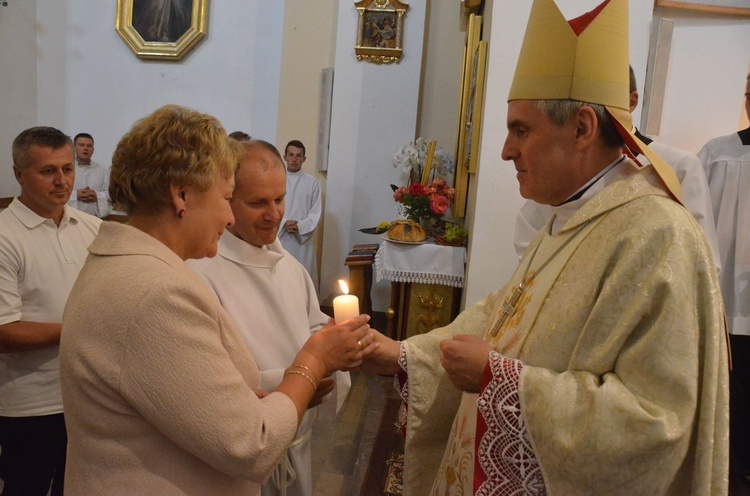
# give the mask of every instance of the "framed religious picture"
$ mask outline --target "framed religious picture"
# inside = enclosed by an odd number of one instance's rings
[[[484,85],[486,66],[487,43],[481,41],[482,17],[473,14],[469,16],[462,68],[461,90],[459,97],[459,104],[455,158],[456,162],[454,182],[455,194],[452,209],[452,216],[459,218],[465,215],[468,187],[469,174],[476,173],[476,166],[479,148],[479,135],[481,127],[481,116],[483,105]]]
[[[179,60],[206,34],[208,4],[208,0],[117,0],[116,31],[137,57],[145,59]]]
[[[655,6],[686,9],[705,12],[734,15],[746,16],[750,16],[750,0],[655,0]]]
[[[396,0],[363,0],[355,2],[358,16],[357,41],[355,47],[356,59],[380,64],[393,63],[398,63],[401,59],[403,51],[403,39],[404,17],[409,5]]]

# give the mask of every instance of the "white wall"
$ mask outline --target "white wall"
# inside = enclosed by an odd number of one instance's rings
[[[36,125],[36,57],[37,51],[35,23],[36,11],[36,0],[26,0],[21,2],[14,2],[5,7],[0,8],[0,197],[12,196],[21,191],[13,175],[11,147],[13,140],[21,130]]]
[[[2,82],[11,74],[24,74],[23,88],[16,97],[3,96],[0,117],[4,132],[0,144],[0,157],[9,160],[11,140],[22,130],[33,125],[53,125],[72,135],[84,131],[90,132],[96,140],[95,160],[108,164],[117,142],[136,120],[168,102],[183,105],[217,116],[228,130],[240,129],[273,142],[275,138],[284,14],[284,2],[276,0],[226,0],[211,3],[207,36],[179,62],[145,61],[137,58],[115,32],[116,1],[69,0],[36,2],[36,20],[24,1],[10,2],[8,7],[0,8],[0,45],[2,49]],[[19,191],[15,184],[10,186],[3,176],[1,195],[8,196]],[[20,42],[13,41],[12,34],[33,33],[34,39],[19,35]],[[34,72],[28,68],[29,61],[36,61]],[[21,110],[25,110],[26,119],[16,118]],[[14,21],[8,29],[5,21]],[[17,45],[17,50],[5,49]]]
[[[276,145],[283,155],[286,143],[293,139],[301,140],[305,146],[307,159],[303,165],[303,171],[314,176],[321,184],[322,195],[324,204],[326,199],[326,174],[317,170],[320,94],[321,69],[332,67],[335,53],[336,31],[338,11],[340,0],[317,0],[313,2],[287,2],[285,12],[279,97]],[[325,227],[325,219],[321,219],[314,236],[318,266],[320,267],[323,234]],[[351,8],[351,4],[346,4],[345,8]]]
[[[439,147],[454,155],[461,78],[461,69],[466,32],[459,29],[460,3],[440,1],[428,4],[428,24],[420,96],[421,101],[418,118],[418,135],[437,140]]]
[[[741,128],[746,77],[750,68],[750,18],[714,15],[683,10],[658,8],[656,14],[674,21],[673,39],[668,71],[662,123],[658,140],[696,153],[710,138],[731,133]]]
[[[426,0],[412,0],[404,21],[403,57],[399,64],[380,65],[356,60],[354,46],[356,38],[357,12],[352,3],[342,0],[339,7],[334,75],[334,95],[332,109],[331,138],[328,172],[320,292],[321,299],[339,290],[335,280],[347,277],[344,261],[352,244],[381,241],[373,236],[360,233],[358,229],[377,225],[380,221],[397,219],[397,210],[389,184],[403,181],[398,170],[392,167],[392,158],[397,149],[415,137],[423,41]],[[374,307],[380,311],[387,306],[389,285],[381,283],[373,289]]]

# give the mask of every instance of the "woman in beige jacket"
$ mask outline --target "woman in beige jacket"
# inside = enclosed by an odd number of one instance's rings
[[[129,212],[129,224],[104,223],[89,250],[90,254],[74,287],[65,310],[60,355],[64,409],[69,438],[65,494],[259,495],[260,487],[291,442],[304,411],[332,389],[332,381],[324,377],[360,359],[375,347],[365,315],[328,327],[312,335],[288,369],[281,385],[267,396],[255,392],[260,375],[255,360],[217,300],[185,264],[184,259],[215,256],[220,233],[234,221],[228,200],[232,197],[234,172],[240,151],[213,117],[175,106],[166,106],[139,122],[121,139],[113,157],[110,192],[114,205]]]

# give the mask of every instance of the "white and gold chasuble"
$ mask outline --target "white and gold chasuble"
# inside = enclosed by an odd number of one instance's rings
[[[459,393],[452,387],[439,363],[439,341],[460,334],[483,335],[495,350],[524,364],[517,383],[520,411],[538,471],[531,464],[524,494],[535,494],[540,473],[547,494],[631,495],[636,494],[706,495],[726,494],[728,413],[727,358],[721,301],[710,249],[699,227],[685,209],[667,197],[651,167],[637,171],[625,167],[617,179],[581,207],[555,237],[541,231],[530,246],[542,242],[530,270],[543,263],[581,224],[590,223],[540,272],[521,296],[512,315],[493,338],[489,333],[502,314],[503,304],[520,281],[533,250],[529,250],[509,284],[464,312],[449,326],[407,340],[408,400],[404,494],[474,494],[474,473],[493,464],[476,458],[478,445],[496,446],[485,438],[498,435],[490,429],[476,438],[477,424],[485,421],[477,412],[477,395]],[[484,487],[481,493],[505,495],[504,487]],[[486,387],[479,396],[481,401],[493,401]]]
[[[566,228],[556,236],[546,234],[536,241],[521,262],[510,282],[504,289],[501,297],[503,304],[498,307],[484,334],[484,339],[498,352],[508,357],[518,357],[528,334],[550,289],[578,245],[603,217],[599,217],[587,223]],[[432,494],[439,495],[456,495],[473,494],[473,474],[475,463],[474,455],[476,450],[474,434],[476,430],[478,395],[466,393],[463,397],[453,424],[452,431]],[[545,494],[534,490],[538,485],[538,477],[526,475],[527,484],[523,484],[527,494]],[[525,278],[527,281],[512,311],[508,312],[507,304],[512,301],[514,290],[520,286]],[[504,443],[514,454],[523,450],[524,439]],[[512,484],[506,481],[509,491],[498,493],[511,495]],[[548,233],[554,220],[552,218],[543,232]],[[527,265],[530,271],[525,274]]]

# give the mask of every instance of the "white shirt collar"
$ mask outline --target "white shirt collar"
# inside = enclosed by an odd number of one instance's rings
[[[582,206],[597,194],[606,188],[613,180],[617,176],[619,172],[628,162],[625,155],[622,155],[606,167],[572,195],[571,198],[576,196],[583,190],[581,197],[574,200],[565,202],[561,205],[552,207],[553,219],[550,234],[555,235],[564,227],[567,222],[578,210]]]
[[[225,230],[219,242],[219,255],[242,265],[258,267],[272,268],[281,261],[284,256],[283,248],[277,237],[272,244],[260,247],[252,245],[236,236],[228,230]]]
[[[31,229],[36,227],[42,224],[46,221],[54,222],[52,219],[40,216],[20,201],[20,200],[17,196],[11,203],[8,208],[18,219],[22,223],[28,228]],[[60,228],[70,221],[76,224],[79,220],[78,211],[64,204],[63,209],[63,216],[60,223]]]

